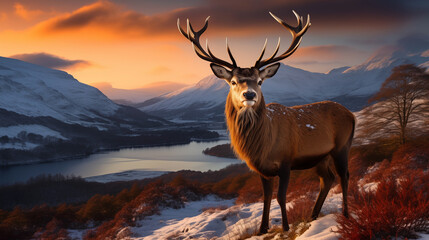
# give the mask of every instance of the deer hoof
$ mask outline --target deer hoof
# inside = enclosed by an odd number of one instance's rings
[[[268,228],[261,228],[258,233],[257,235],[259,236],[267,233],[268,232]]]
[[[283,226],[283,230],[284,232],[288,232],[290,228],[289,229],[289,225],[285,225],[287,226]]]

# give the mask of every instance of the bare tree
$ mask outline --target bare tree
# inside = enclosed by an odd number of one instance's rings
[[[395,67],[392,71],[392,74],[385,80],[380,89],[368,102],[372,105],[363,111],[364,120],[362,124],[365,133],[372,135],[379,133],[396,134],[399,138],[400,144],[406,143],[408,132],[407,132],[409,124],[418,122],[424,125],[427,120],[429,112],[429,75],[424,69],[411,64],[406,64]]]

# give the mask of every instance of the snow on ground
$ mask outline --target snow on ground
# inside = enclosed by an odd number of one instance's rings
[[[105,183],[109,182],[120,181],[129,181],[130,179],[135,180],[139,180],[147,178],[152,178],[160,176],[169,172],[165,171],[157,171],[137,170],[131,170],[127,171],[119,172],[117,173],[107,174],[95,176],[85,178],[86,181]]]
[[[222,234],[226,227],[226,220],[231,216],[239,212],[236,206],[234,206],[234,200],[224,200],[211,196],[201,201],[190,202],[186,204],[185,208],[177,209],[166,209],[162,210],[160,215],[155,215],[147,218],[137,223],[138,226],[131,229],[136,239],[164,239],[170,237],[195,237],[208,239]],[[215,211],[215,209],[203,211],[204,209],[215,208],[225,208],[226,206],[227,209]]]
[[[18,125],[7,127],[0,127],[0,137],[3,136],[7,136],[11,138],[17,137],[18,134],[22,132],[27,132],[27,134],[31,133],[40,135],[44,137],[50,136],[65,140],[68,138],[63,137],[60,133],[51,129],[41,125],[31,124],[29,125]]]
[[[418,233],[419,237],[418,239],[421,240],[429,240],[429,234],[426,234]]]
[[[73,240],[79,240],[83,239],[83,235],[86,233],[87,229],[82,230],[68,229],[67,228],[68,236],[69,238]]]
[[[233,205],[234,200],[224,200],[218,199],[212,196],[202,201],[192,202],[187,203],[184,209],[166,209],[161,211],[160,215],[156,215],[146,218],[138,223],[138,227],[131,228],[132,236],[133,239],[142,239],[146,240],[157,239],[175,238],[180,239],[226,239],[230,240],[239,239],[246,235],[254,235],[258,231],[262,213],[263,203]],[[334,219],[334,215],[328,213],[337,212],[341,209],[341,193],[339,194],[330,194],[327,199],[322,209],[322,214],[330,214],[313,222],[305,234],[301,236],[304,239],[316,239],[320,240],[333,239],[338,239],[337,235],[330,230],[335,229],[336,223]],[[281,215],[280,208],[275,199],[272,200],[270,215],[271,227],[276,226],[281,226]],[[264,236],[255,236],[250,239],[264,239]],[[293,203],[288,203],[287,208],[293,207]]]
[[[25,142],[27,143],[4,143],[6,144],[0,143],[0,149],[11,149],[26,150],[30,150],[35,148],[39,146],[38,144],[31,143]]]
[[[366,192],[374,192],[376,191],[379,184],[379,182],[371,182],[369,183],[368,183],[361,185],[361,189]]]
[[[335,219],[335,215],[334,214],[330,214],[311,222],[311,227],[295,240],[335,240],[339,239],[339,234],[334,233],[337,229],[337,223]]]
[[[261,219],[263,204],[259,203],[234,205],[234,199],[230,200],[221,199],[215,196],[209,196],[202,200],[186,203],[184,208],[178,209],[165,209],[161,211],[159,215],[153,215],[137,222],[137,227],[125,227],[119,232],[124,232],[123,239],[146,240],[169,239],[206,239],[229,240],[244,239],[253,240],[276,239],[283,239],[280,233],[269,234],[260,236],[256,236]],[[322,208],[321,215],[317,220],[310,222],[310,226],[302,235],[297,237],[296,240],[335,240],[339,239],[339,235],[334,232],[338,229],[335,219],[335,213],[341,212],[342,198],[342,194],[336,191],[337,185],[329,194]],[[281,227],[281,215],[279,206],[274,198],[271,203],[270,220],[270,227]],[[69,230],[69,236],[73,239],[81,239],[86,230]],[[429,234],[425,234],[419,233],[419,240],[429,240]],[[293,207],[293,202],[289,202],[287,208]]]

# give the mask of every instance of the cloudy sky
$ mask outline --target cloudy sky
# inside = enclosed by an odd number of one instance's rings
[[[333,68],[361,63],[377,49],[383,46],[395,44],[399,40],[408,36],[417,36],[426,37],[429,24],[429,2],[425,0],[268,0],[264,1],[246,0],[113,0],[90,1],[78,0],[69,1],[47,0],[0,1],[0,56],[16,58],[54,68],[65,70],[74,75],[79,81],[89,84],[107,82],[118,88],[133,89],[155,82],[170,81],[192,84],[211,73],[208,63],[198,58],[193,51],[190,43],[177,30],[176,21],[180,17],[183,28],[188,17],[195,28],[201,28],[207,16],[211,16],[208,29],[202,38],[204,44],[207,37],[211,49],[218,57],[226,59],[225,38],[228,37],[229,44],[239,66],[246,67],[253,65],[260,52],[266,38],[268,38],[267,53],[274,50],[278,37],[282,39],[281,51],[289,47],[291,35],[268,15],[269,10],[293,26],[296,22],[292,9],[304,17],[310,13],[312,26],[303,38],[301,45],[297,52],[283,62],[290,65],[315,72],[326,72]]]

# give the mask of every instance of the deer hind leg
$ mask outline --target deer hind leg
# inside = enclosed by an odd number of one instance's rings
[[[321,162],[316,166],[316,173],[319,175],[320,179],[320,191],[315,204],[313,208],[311,217],[314,221],[317,218],[320,212],[324,202],[330,189],[332,185],[335,180],[335,176],[329,165],[329,163],[330,157],[328,156]]]
[[[334,162],[337,174],[339,175],[341,182],[342,191],[343,199],[343,215],[348,218],[348,206],[347,202],[348,186],[349,176],[348,165],[349,151],[350,147],[349,146],[345,146],[337,152],[333,154],[332,155],[334,159]]]
[[[262,186],[263,184],[264,202],[263,212],[262,219],[259,234],[266,234],[269,228],[269,215],[271,202],[273,189],[273,178],[267,179],[262,176],[261,175]]]

